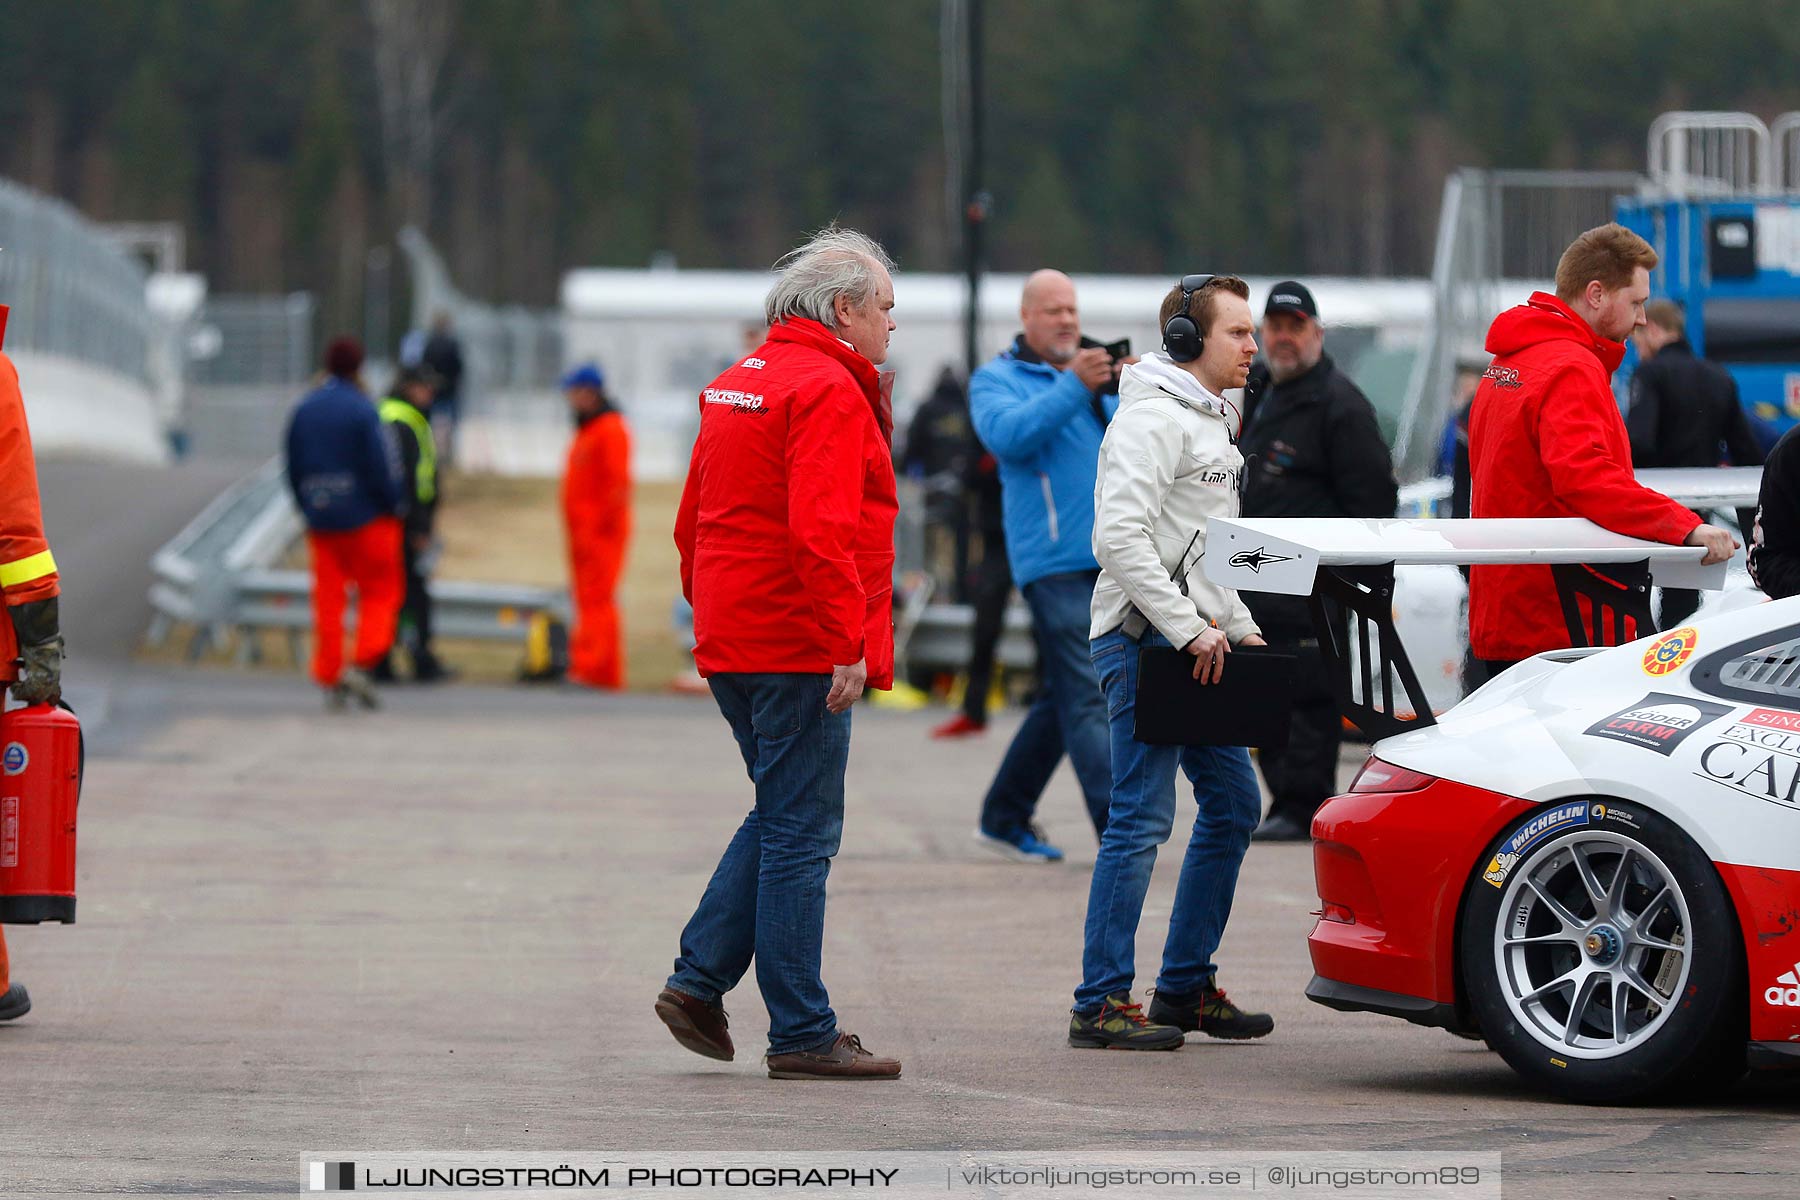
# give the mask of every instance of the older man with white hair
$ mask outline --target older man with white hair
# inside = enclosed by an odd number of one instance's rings
[[[891,417],[877,367],[887,356],[894,301],[890,258],[872,238],[833,225],[785,257],[766,302],[768,339],[700,392],[702,416],[675,528],[684,594],[695,610],[695,660],[731,728],[754,786],[755,801],[726,850],[680,940],[680,955],[654,1009],[683,1047],[727,1061],[735,1055],[721,1000],[754,962],[770,1021],[767,1067],[773,1078],[896,1078],[900,1061],[874,1055],[839,1027],[820,976],[827,874],[840,842],[852,706],[866,687],[892,687],[891,587],[896,491],[891,459]]]

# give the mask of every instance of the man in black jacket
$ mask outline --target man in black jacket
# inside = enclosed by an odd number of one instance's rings
[[[1764,457],[1741,403],[1735,381],[1723,367],[1695,356],[1684,334],[1685,316],[1680,306],[1666,299],[1651,302],[1645,309],[1647,323],[1632,335],[1640,362],[1631,379],[1627,425],[1634,467],[1702,467],[1762,465]],[[1663,589],[1658,625],[1662,630],[1677,627],[1698,608],[1699,592],[1687,589]],[[1747,511],[1740,516],[1740,527],[1746,526]]]
[[[441,310],[434,314],[430,333],[422,347],[421,362],[435,377],[436,391],[433,400],[433,418],[438,430],[436,435],[444,464],[453,461],[456,426],[460,417],[461,384],[465,367],[460,340],[456,337],[450,315]]]
[[[906,473],[939,485],[926,493],[928,514],[941,505],[950,512],[935,519],[954,528],[956,535],[954,599],[972,605],[974,618],[962,710],[930,731],[933,739],[953,739],[983,734],[987,724],[987,704],[994,673],[997,648],[1013,586],[1005,548],[1001,491],[997,461],[975,436],[964,387],[952,368],[945,366],[933,393],[922,403],[910,425],[899,467]],[[971,547],[978,536],[979,554]]]
[[[1748,567],[1754,583],[1774,600],[1800,594],[1800,425],[1784,434],[1769,453],[1764,469],[1758,505],[1749,544]]]
[[[432,646],[432,614],[428,580],[439,487],[438,457],[429,418],[439,381],[427,366],[404,368],[377,409],[385,428],[395,442],[402,471],[402,489],[407,498],[403,510],[403,562],[405,589],[398,640],[408,641],[416,682],[438,682],[451,678],[452,672],[437,658]],[[379,682],[392,682],[396,679],[391,648],[388,656],[370,673]]]
[[[1397,484],[1388,447],[1382,439],[1371,403],[1323,351],[1323,332],[1312,293],[1297,281],[1277,283],[1267,298],[1261,333],[1265,361],[1253,367],[1246,390],[1246,429],[1239,446],[1246,460],[1242,512],[1252,517],[1393,517],[1397,501]],[[1272,797],[1271,812],[1253,836],[1262,841],[1307,839],[1314,810],[1336,791],[1341,722],[1335,692],[1321,652],[1306,598],[1247,592],[1243,594],[1270,645],[1295,651],[1300,659],[1290,741],[1284,750],[1263,749],[1258,758]]]

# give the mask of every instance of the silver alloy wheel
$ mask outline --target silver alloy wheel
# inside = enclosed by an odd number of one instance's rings
[[[1516,865],[1506,886],[1493,939],[1496,971],[1512,1014],[1537,1041],[1559,1054],[1582,1059],[1609,1059],[1642,1045],[1664,1024],[1686,985],[1692,959],[1690,914],[1680,883],[1660,858],[1638,841],[1619,833],[1592,831],[1539,848]]]

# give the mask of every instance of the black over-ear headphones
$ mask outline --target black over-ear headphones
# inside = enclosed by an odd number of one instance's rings
[[[1204,335],[1188,311],[1193,295],[1214,278],[1212,274],[1193,274],[1182,277],[1178,284],[1182,293],[1180,307],[1163,328],[1163,347],[1173,361],[1190,362],[1200,358],[1204,348]]]

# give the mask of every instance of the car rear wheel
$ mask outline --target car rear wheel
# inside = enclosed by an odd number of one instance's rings
[[[1582,808],[1563,804],[1568,819],[1544,829],[1550,806],[1535,809],[1506,831],[1471,880],[1460,931],[1466,995],[1490,1044],[1525,1078],[1571,1100],[1615,1103],[1653,1098],[1671,1090],[1715,1086],[1741,1075],[1747,1014],[1741,943],[1734,911],[1716,870],[1696,845],[1672,823],[1638,807],[1599,801]]]

